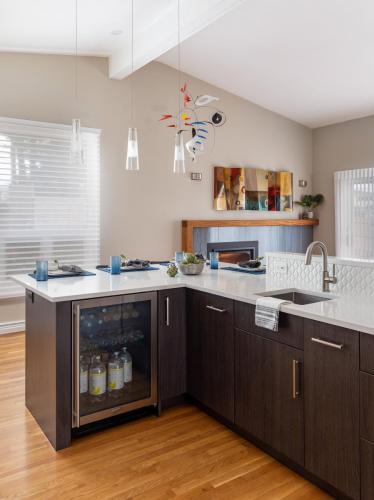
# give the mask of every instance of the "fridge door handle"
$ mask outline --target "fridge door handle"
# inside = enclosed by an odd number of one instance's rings
[[[166,318],[165,322],[167,327],[171,326],[170,325],[170,300],[169,296],[167,296],[165,301],[166,305]]]
[[[73,428],[78,428],[80,425],[80,306],[76,305],[74,310],[73,339],[73,413],[72,418]]]
[[[299,360],[293,359],[292,364],[292,395],[293,399],[299,399],[301,396],[301,390],[300,375],[301,363]]]

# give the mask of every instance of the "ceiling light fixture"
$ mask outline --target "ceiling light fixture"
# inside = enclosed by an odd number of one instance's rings
[[[128,131],[128,143],[127,147],[126,170],[129,171],[140,171],[139,162],[138,145],[137,132],[137,128],[130,127]],[[131,0],[131,65],[130,88],[130,114],[131,124],[133,124],[133,83],[134,61],[134,0]]]
[[[82,165],[84,161],[83,152],[83,142],[81,128],[81,124],[80,119],[74,118],[72,121],[70,152],[72,162],[78,165]],[[74,84],[75,90],[75,107],[77,110],[78,96],[78,0],[75,0],[75,68],[74,72],[75,74],[74,78],[75,80]]]

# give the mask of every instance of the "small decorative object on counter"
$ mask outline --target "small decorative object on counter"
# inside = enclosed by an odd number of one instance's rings
[[[175,277],[178,273],[178,268],[175,263],[171,263],[170,265],[169,263],[167,270],[167,274],[171,277]]]
[[[219,267],[219,253],[214,251],[209,253],[210,267],[213,270],[217,270]]]
[[[48,270],[51,271],[58,271],[59,269],[59,264],[57,259],[52,260],[48,261]]]
[[[90,395],[95,396],[101,396],[106,393],[106,388],[107,386],[106,381],[107,373],[105,365],[102,363],[100,355],[95,355],[91,364],[89,372],[89,391]]]
[[[84,356],[82,354],[80,357],[80,394],[84,394],[88,392],[88,364],[85,360]]]
[[[304,212],[302,214],[302,218],[305,219],[313,219],[314,217],[314,213],[313,209],[320,205],[324,202],[324,197],[321,193],[316,195],[305,195],[301,197],[300,201],[295,201],[295,205],[296,204],[304,208]]]
[[[122,360],[120,357],[120,353],[117,351],[113,353],[113,354],[109,361],[108,366],[108,392],[120,390],[124,387],[124,365]]]
[[[205,265],[205,260],[202,260],[194,254],[190,253],[185,254],[184,260],[178,264],[179,269],[183,274],[188,275],[196,275],[200,274],[203,270]]]
[[[47,281],[48,279],[48,261],[46,260],[37,260],[36,263],[36,270],[35,277],[37,281]]]
[[[127,347],[123,347],[121,356],[121,360],[123,363],[123,369],[124,383],[128,383],[132,381],[132,358],[130,354],[127,350]]]
[[[247,261],[239,262],[238,264],[240,267],[254,269],[259,268],[261,265],[261,261],[262,261],[264,257],[260,256],[262,257],[257,257],[256,259],[252,259]]]
[[[111,274],[114,275],[120,274],[121,262],[121,257],[119,256],[111,256],[110,258],[110,262]]]
[[[175,252],[175,263],[178,264],[183,261],[184,257],[184,252],[182,251],[179,251]]]

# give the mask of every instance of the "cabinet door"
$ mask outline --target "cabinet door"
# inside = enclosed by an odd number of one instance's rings
[[[373,500],[374,496],[374,444],[369,442],[364,439],[361,439],[361,500]]]
[[[359,498],[359,338],[357,332],[317,322],[306,320],[304,325],[305,339],[305,422],[306,426],[305,457],[305,465],[307,469],[320,478],[326,481],[351,498]]]
[[[160,291],[158,297],[158,332],[159,354],[159,395],[158,399],[161,401],[173,398],[181,395],[186,392],[186,317],[185,288],[175,288],[177,289],[164,290]]]
[[[234,419],[234,352],[233,329],[233,301],[222,297],[195,291],[187,290],[188,356],[188,390],[189,394],[220,415],[231,421]]]
[[[304,429],[302,387],[302,374],[303,352],[280,343],[235,329],[235,353],[236,361],[235,384],[235,423],[248,432],[299,464],[304,465]]]

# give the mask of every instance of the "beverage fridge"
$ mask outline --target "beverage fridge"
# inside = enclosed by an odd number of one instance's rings
[[[72,410],[72,427],[76,428],[89,423],[140,408],[157,404],[157,292],[152,292],[77,301],[73,302],[72,377]]]

